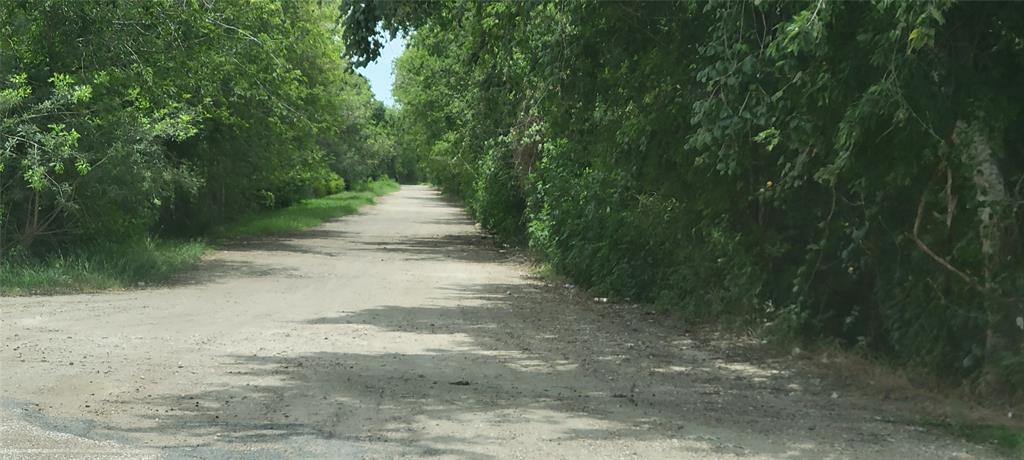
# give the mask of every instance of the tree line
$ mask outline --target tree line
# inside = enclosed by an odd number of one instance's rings
[[[368,84],[343,57],[337,2],[195,1],[4,0],[0,2],[0,257],[8,260],[37,257],[100,242],[121,242],[153,235],[184,237],[201,235],[216,226],[257,210],[284,206],[309,197],[331,194],[371,177],[404,175],[391,134],[394,113],[372,97]]]
[[[699,318],[740,318],[780,337],[830,341],[966,383],[986,394],[1012,396],[1024,390],[1024,268],[1021,230],[1024,226],[1024,84],[1024,7],[1018,4],[939,1],[805,2],[475,2],[458,0],[431,2],[369,0],[342,4],[346,49],[354,63],[366,62],[378,53],[383,33],[410,32],[409,48],[397,63],[399,149],[418,153],[422,170],[432,182],[465,200],[472,214],[485,226],[508,240],[522,242],[558,270],[595,292],[667,305]]]

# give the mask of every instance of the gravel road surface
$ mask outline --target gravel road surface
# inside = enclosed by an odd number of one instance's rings
[[[578,290],[532,278],[523,262],[479,233],[461,209],[426,186],[407,186],[360,213],[288,237],[233,244],[208,256],[200,268],[164,287],[98,294],[0,298],[0,458],[503,458],[552,459],[556,458],[939,459],[999,458],[996,453],[935,432],[898,422],[906,407],[838,392],[826,382],[787,368],[785,361],[756,359],[687,334],[682,325],[635,306],[598,302]]]

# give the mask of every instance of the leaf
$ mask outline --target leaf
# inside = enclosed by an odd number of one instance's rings
[[[934,30],[930,28],[922,26],[918,26],[911,31],[908,38],[908,53],[926,47],[931,47],[934,43]]]
[[[772,151],[780,140],[780,131],[773,127],[762,131],[753,138],[754,141],[761,144],[766,145],[767,150]]]

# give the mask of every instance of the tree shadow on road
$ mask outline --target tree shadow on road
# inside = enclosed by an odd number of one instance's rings
[[[294,270],[274,265],[227,258],[203,260],[192,270],[175,275],[161,285],[171,288],[185,288],[193,286],[211,284],[239,278],[284,277],[294,276]]]
[[[344,248],[338,248],[334,243],[352,239],[352,234],[346,231],[322,227],[299,231],[283,236],[258,238],[225,242],[220,243],[218,247],[221,251],[242,253],[249,252],[281,252],[332,257],[344,255]],[[333,244],[317,244],[319,241],[329,241]]]
[[[378,252],[390,255],[398,255],[404,260],[436,261],[449,260],[477,263],[499,262],[508,258],[507,254],[494,247],[493,242],[479,234],[473,233],[464,233],[412,238],[407,238],[399,241],[393,240],[365,240],[359,241],[357,246],[349,249],[359,251]]]
[[[161,395],[136,401],[121,401],[129,407],[140,403],[160,411],[159,422],[146,427],[109,427],[115,431],[174,434],[211,445],[270,444],[303,437],[364,443],[387,441],[414,456],[449,455],[467,458],[489,458],[490,445],[518,442],[506,438],[507,428],[527,424],[542,428],[544,442],[634,440],[671,445],[673,438],[692,454],[775,455],[791,458],[819,458],[823,447],[816,429],[870,438],[878,427],[865,428],[863,419],[847,416],[826,427],[807,426],[808,413],[818,420],[830,411],[853,409],[809,403],[804,397],[789,397],[794,381],[786,374],[695,350],[686,338],[658,326],[653,336],[632,332],[635,326],[599,316],[600,310],[567,307],[564,312],[550,312],[565,296],[536,284],[447,285],[435,306],[386,305],[305,320],[296,326],[313,337],[325,337],[323,351],[274,356],[225,355],[228,384],[184,395]],[[327,345],[331,335],[352,334],[355,328],[372,329],[385,346],[377,351],[351,352]],[[568,315],[568,320],[554,321],[551,314]],[[757,452],[742,444],[757,440]]]

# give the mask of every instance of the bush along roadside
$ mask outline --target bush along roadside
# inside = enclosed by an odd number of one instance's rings
[[[391,179],[384,178],[376,180],[359,183],[352,190],[322,197],[305,200],[288,207],[254,214],[229,225],[217,228],[210,235],[215,241],[285,234],[314,226],[331,219],[355,213],[360,207],[373,203],[375,198],[399,190],[399,184]]]
[[[1024,71],[1024,7],[970,2],[650,2],[639,8],[625,1],[488,3],[472,9],[439,2],[344,2],[347,49],[358,59],[372,58],[377,15],[388,27],[413,29],[406,52],[396,62],[395,95],[401,109],[396,119],[409,135],[396,140],[406,151],[419,152],[425,178],[463,199],[478,222],[508,240],[524,240],[553,267],[596,294],[658,303],[703,319],[742,318],[780,339],[832,343],[931,372],[997,402],[1024,400],[1024,153],[1024,104],[1024,87],[1016,82]]]
[[[216,229],[206,239],[178,240],[150,237],[119,243],[103,243],[38,258],[26,256],[8,257],[0,263],[0,296],[86,292],[113,289],[123,289],[160,283],[196,265],[205,253],[220,244],[235,239],[279,235],[312,227],[332,219],[355,213],[362,207],[373,203],[375,198],[399,190],[399,183],[387,178],[358,183],[352,190],[300,201],[288,207],[258,212]]]
[[[303,200],[338,193],[350,185],[384,175],[413,181],[415,173],[392,141],[393,110],[374,98],[368,82],[343,59],[336,21],[340,0],[309,2],[186,2],[169,7],[168,2],[113,3],[54,0],[33,2],[0,1],[0,219],[0,260],[8,280],[45,278],[53,266],[68,267],[64,272],[94,273],[93,263],[116,266],[99,255],[116,246],[127,253],[122,257],[168,267],[188,259],[171,243],[150,241],[155,237],[186,240],[205,237],[215,230],[263,210],[285,208]],[[59,283],[79,287],[83,274]],[[36,266],[31,273],[11,267]]]

